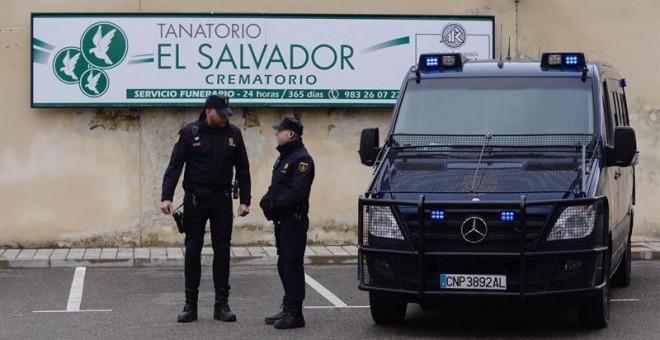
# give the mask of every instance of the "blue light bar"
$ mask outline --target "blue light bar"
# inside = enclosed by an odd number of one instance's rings
[[[432,210],[431,213],[431,220],[436,220],[436,221],[445,219],[444,218],[444,211],[442,210]]]
[[[515,220],[515,213],[512,211],[505,211],[501,212],[501,221],[506,222],[510,222]]]
[[[566,55],[564,56],[565,64],[568,65],[577,65],[578,63],[578,57],[579,56],[570,54],[571,55]]]
[[[541,67],[543,70],[554,69],[567,70],[578,71],[582,71],[586,66],[586,59],[584,53],[574,52],[567,53],[563,52],[558,52],[556,53],[543,53],[541,57]]]
[[[434,53],[432,54],[421,54],[419,60],[418,64],[418,68],[420,72],[442,72],[450,70],[458,71],[462,70],[463,64],[463,56],[459,53]]]
[[[439,64],[439,57],[437,56],[426,56],[425,59],[426,68],[433,67],[437,67]]]

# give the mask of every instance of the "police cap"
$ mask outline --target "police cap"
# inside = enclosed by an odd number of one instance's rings
[[[279,124],[273,125],[273,128],[279,131],[285,130],[289,130],[292,131],[298,135],[302,135],[303,133],[303,125],[296,119],[292,117],[284,117],[282,121]]]
[[[233,113],[229,107],[229,98],[219,95],[211,95],[207,97],[205,104],[205,109],[210,109],[214,108],[218,113],[222,115],[229,116]]]

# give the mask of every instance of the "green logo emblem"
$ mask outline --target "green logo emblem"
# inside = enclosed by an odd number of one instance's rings
[[[113,68],[120,64],[126,56],[128,51],[128,41],[126,35],[120,27],[110,22],[97,22],[86,29],[80,40],[80,47],[67,47],[60,50],[55,56],[53,63],[53,71],[59,80],[67,84],[78,84],[80,89],[86,96],[94,98],[102,96],[109,88],[110,81],[108,75],[104,70]]]
[[[110,22],[99,22],[92,25],[83,33],[80,44],[83,56],[92,65],[101,69],[110,69],[120,64],[126,56],[128,49],[128,41],[126,35],[120,27]]]
[[[85,59],[80,57],[82,56],[80,49],[73,47],[66,47],[57,53],[53,62],[53,69],[55,74],[58,79],[65,83],[70,84],[78,83],[81,77],[82,73],[86,71],[89,67],[89,65]]]
[[[107,74],[103,70],[97,69],[92,68],[84,72],[81,76],[79,85],[82,92],[89,97],[93,98],[98,97],[102,95],[108,90],[109,86],[109,79]]]

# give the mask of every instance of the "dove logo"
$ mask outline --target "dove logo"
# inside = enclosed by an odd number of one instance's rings
[[[55,74],[58,79],[65,83],[70,84],[78,83],[83,72],[85,72],[89,67],[89,65],[85,59],[81,57],[81,51],[75,47],[68,47],[59,51],[56,55],[53,64],[53,69]]]
[[[121,28],[113,23],[107,22],[99,22],[90,26],[83,34],[81,40],[81,49],[84,57],[92,66],[102,69],[110,69],[120,64],[126,56],[128,49],[128,41],[126,35]]]
[[[104,94],[108,90],[109,86],[109,79],[105,71],[98,69],[93,68],[86,71],[81,75],[81,79],[79,85],[82,92],[89,97],[98,97]]]

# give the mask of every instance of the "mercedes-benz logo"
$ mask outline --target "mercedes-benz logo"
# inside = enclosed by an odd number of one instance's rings
[[[485,221],[478,217],[469,217],[462,223],[461,228],[461,234],[464,240],[470,243],[476,244],[484,240],[488,232],[488,227]]]

